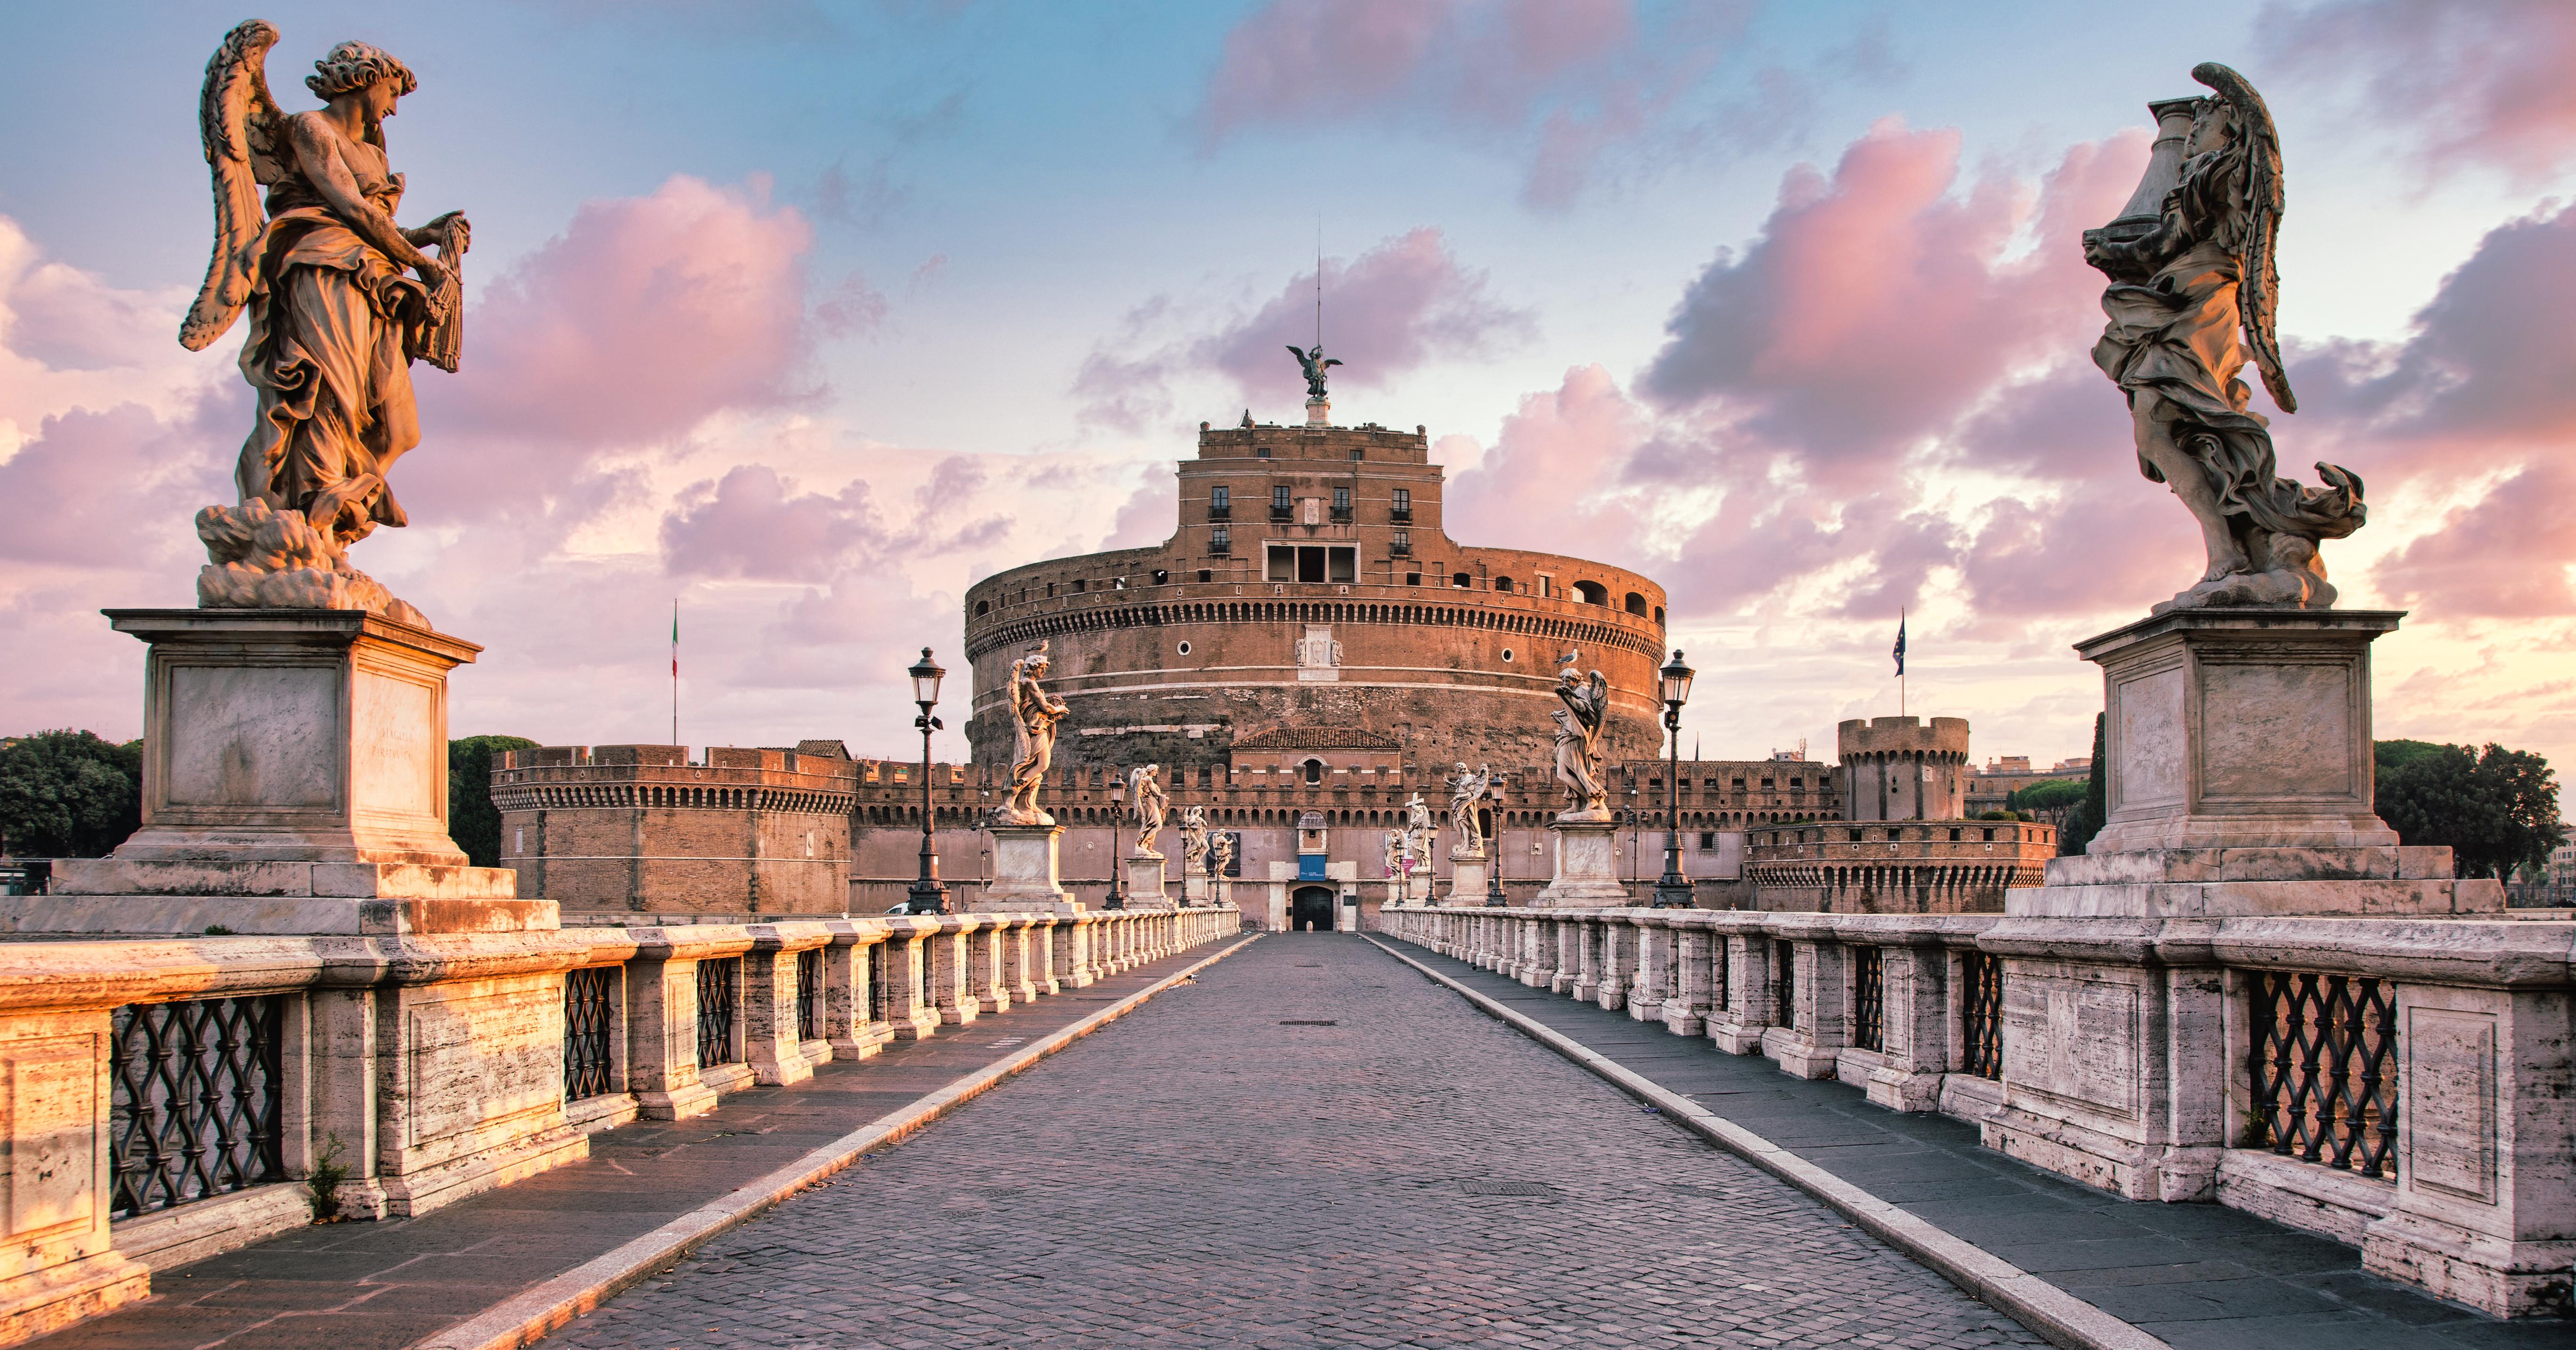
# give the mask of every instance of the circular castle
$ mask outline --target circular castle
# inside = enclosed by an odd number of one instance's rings
[[[974,704],[966,730],[976,764],[1005,771],[1013,749],[1006,695],[1010,663],[1043,641],[1053,664],[1048,685],[1072,710],[1060,728],[1055,762],[1068,768],[1158,762],[1177,771],[1226,766],[1239,748],[1269,757],[1305,749],[1377,750],[1409,763],[1541,764],[1550,760],[1559,661],[1571,650],[1583,670],[1601,669],[1613,693],[1604,746],[1612,759],[1651,759],[1661,747],[1655,672],[1664,655],[1665,591],[1647,577],[1598,562],[1533,551],[1460,545],[1444,532],[1441,467],[1430,461],[1425,431],[1255,424],[1200,431],[1197,458],[1178,463],[1180,520],[1166,543],[1020,566],[976,582],[964,598],[965,647],[973,668]]]

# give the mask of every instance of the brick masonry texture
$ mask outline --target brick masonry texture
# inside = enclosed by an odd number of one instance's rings
[[[1270,936],[835,1183],[793,1199],[547,1341],[559,1347],[975,1346],[2039,1346],[2036,1336],[1865,1235],[1792,1188],[1697,1141],[1351,936]]]

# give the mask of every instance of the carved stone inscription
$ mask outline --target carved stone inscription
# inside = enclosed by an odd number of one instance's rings
[[[2416,1006],[2408,1009],[2402,1122],[2412,1185],[2488,1204],[2494,1203],[2496,1188],[2496,1019],[2491,1014]]]
[[[2112,804],[2114,810],[2181,803],[2183,797],[2186,748],[2184,713],[2185,673],[2180,667],[2174,667],[2118,684],[2116,694],[2118,749],[2115,764],[2118,774],[2117,798]]]
[[[446,789],[437,762],[442,736],[437,717],[437,692],[428,685],[363,670],[354,677],[355,720],[368,734],[351,747],[356,804],[369,811],[435,818],[439,813],[439,795]]]
[[[2108,982],[2016,974],[2005,982],[2004,1037],[2005,1078],[2014,1088],[2028,1088],[2111,1115],[2136,1118],[2139,1048],[2138,990],[2133,986]]]
[[[2238,665],[2214,662],[2203,667],[2200,712],[2202,752],[2202,798],[2344,797],[2353,794],[2353,717],[2350,668],[2339,663]]]

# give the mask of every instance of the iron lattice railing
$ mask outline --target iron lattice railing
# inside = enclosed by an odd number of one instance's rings
[[[615,1013],[611,983],[621,972],[622,967],[604,966],[567,971],[565,994],[564,1082],[567,1101],[607,1094],[614,1090],[612,1044]]]
[[[1787,940],[1775,940],[1773,944],[1777,968],[1774,981],[1775,1005],[1775,1025],[1785,1028],[1795,1029],[1796,1021],[1796,955],[1794,943]]]
[[[2396,1046],[2393,1004],[2387,984],[2376,979],[2304,972],[2248,972],[2253,1035],[2248,1064],[2262,1137],[2250,1142],[2305,1161],[2393,1180],[2396,1174],[2395,1142],[2400,1103],[2393,1059]]]
[[[824,952],[820,949],[810,949],[797,954],[796,1014],[799,1041],[810,1041],[822,1038],[824,1020],[822,1007],[824,963]]]
[[[130,1217],[283,1179],[279,1083],[284,1001],[277,995],[124,1006],[112,1011],[113,1054],[110,1137],[113,1159],[111,1218]]]
[[[702,1069],[738,1062],[740,1054],[736,1038],[737,1011],[741,979],[742,958],[736,957],[701,961],[697,969],[697,1027],[698,1065]]]
[[[1852,947],[1854,991],[1854,1008],[1852,1042],[1858,1048],[1871,1051],[1882,1051],[1884,1034],[1884,955],[1878,947]]]
[[[1999,1081],[2002,1076],[2001,1043],[2003,978],[2001,957],[1974,950],[1964,952],[1961,995],[1964,1031],[1963,1070],[1973,1075]]]

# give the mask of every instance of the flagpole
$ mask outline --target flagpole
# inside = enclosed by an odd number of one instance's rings
[[[1900,718],[1906,715],[1906,679],[1904,666],[1900,657],[1899,671],[1900,681]],[[1906,619],[1906,608],[1900,606],[1900,634],[1903,635]],[[676,616],[675,618],[675,635],[676,633]]]

